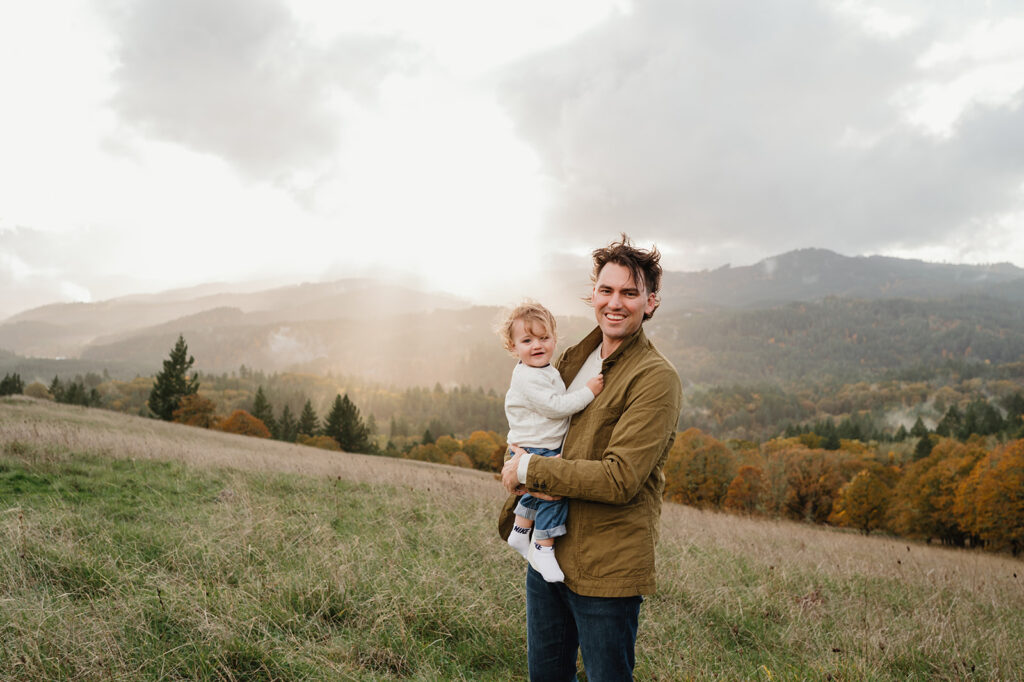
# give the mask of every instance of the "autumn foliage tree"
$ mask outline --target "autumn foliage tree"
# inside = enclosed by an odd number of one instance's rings
[[[833,510],[829,520],[839,525],[856,528],[868,535],[871,531],[884,527],[891,492],[879,476],[869,469],[863,469],[842,487],[833,505]]]
[[[182,424],[204,428],[211,428],[216,422],[215,412],[216,407],[213,401],[196,394],[187,394],[180,399],[178,408],[173,411],[173,421]]]
[[[664,467],[666,482],[665,497],[672,501],[699,507],[720,507],[725,498],[730,484],[735,477],[737,467],[734,455],[725,444],[695,428],[691,428],[677,436]]]
[[[782,503],[782,509],[785,515],[796,520],[806,520],[818,523],[824,523],[831,513],[834,500],[840,488],[845,482],[841,475],[838,456],[834,451],[818,450],[799,450],[786,453],[783,464],[786,486]]]
[[[235,410],[229,417],[219,422],[216,426],[217,429],[225,432],[261,438],[271,438],[271,434],[269,430],[263,422],[247,412],[243,410]]]
[[[741,513],[751,514],[761,510],[763,505],[763,497],[767,489],[767,482],[764,472],[758,467],[743,464],[738,470],[736,476],[729,485],[723,505],[728,510]]]
[[[955,503],[958,489],[986,452],[980,440],[963,444],[951,439],[939,439],[929,455],[913,463],[907,468],[895,489],[889,524],[891,529],[904,536],[939,540],[942,544],[964,545],[969,533],[963,526]]]
[[[964,497],[959,501],[958,508],[973,506],[976,510],[968,530],[980,538],[988,548],[996,550],[1010,550],[1016,557],[1024,548],[1024,440],[1016,440],[986,455],[976,466],[976,484],[972,486],[964,485],[959,492]],[[966,498],[970,494],[973,500]]]

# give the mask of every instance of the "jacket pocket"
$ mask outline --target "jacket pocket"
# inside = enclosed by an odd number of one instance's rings
[[[655,540],[651,524],[650,511],[645,499],[641,498],[634,503],[622,506],[599,504],[588,504],[579,509],[579,526],[585,528],[587,537],[581,567],[588,578],[603,579],[635,579],[653,575]],[[572,523],[575,511],[569,515]]]
[[[621,416],[622,408],[614,406],[590,409],[574,418],[566,438],[563,454],[568,459],[600,459],[610,441],[614,430]]]

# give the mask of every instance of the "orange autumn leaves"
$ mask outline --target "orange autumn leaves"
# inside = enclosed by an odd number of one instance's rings
[[[776,439],[760,445],[739,441],[724,443],[694,428],[679,434],[665,465],[666,499],[693,506],[846,526],[866,533],[880,531],[952,545],[1020,552],[1024,547],[1024,439],[993,445],[978,436],[965,443],[941,438],[928,456],[916,461],[898,461],[890,452],[882,456],[864,445],[844,440],[842,449],[834,451],[812,448],[798,438]]]

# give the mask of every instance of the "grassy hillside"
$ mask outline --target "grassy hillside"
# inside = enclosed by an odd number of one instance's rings
[[[523,561],[496,538],[492,522],[503,495],[490,475],[406,461],[333,453],[20,398],[0,400],[0,679],[180,679],[525,680]],[[1024,668],[1024,563],[1005,557],[946,550],[786,523],[736,518],[667,505],[659,554],[660,591],[643,606],[637,679],[646,680],[711,679],[1019,679]]]

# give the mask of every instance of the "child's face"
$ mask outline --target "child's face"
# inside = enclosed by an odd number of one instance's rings
[[[522,319],[516,319],[513,324],[512,330],[515,353],[524,364],[533,367],[543,367],[549,364],[554,352],[556,340],[549,332],[545,326],[533,321],[528,327]]]

